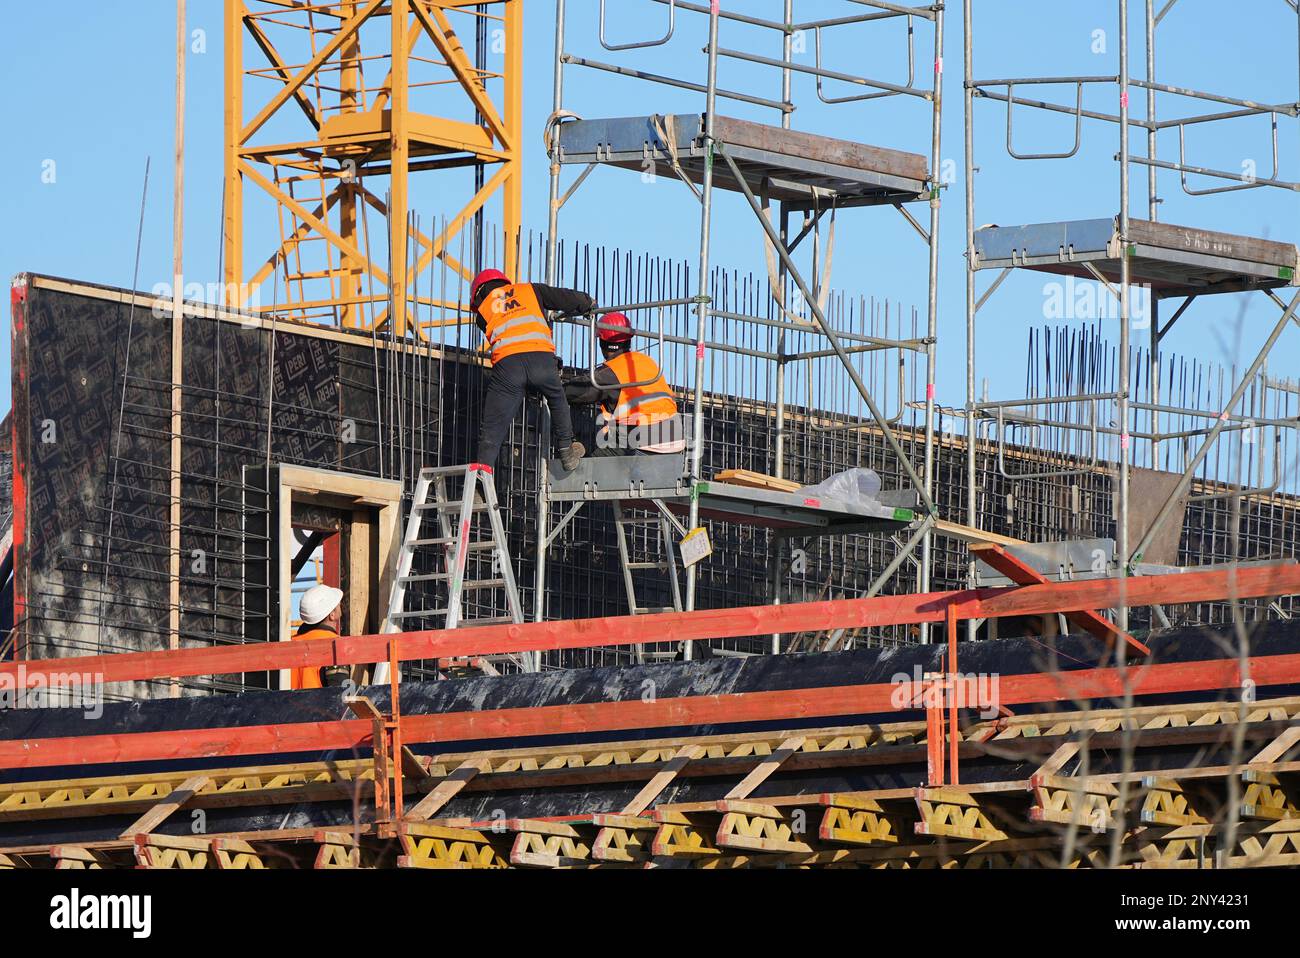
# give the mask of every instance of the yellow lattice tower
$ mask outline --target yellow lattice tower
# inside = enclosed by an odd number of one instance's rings
[[[225,199],[224,276],[226,304],[354,329],[391,326],[399,337],[418,327],[413,318],[417,277],[437,259],[464,277],[472,267],[451,256],[449,243],[499,194],[504,269],[515,270],[521,199],[522,79],[522,0],[225,0]],[[412,226],[410,214],[411,174],[435,175],[466,168],[479,171],[461,209],[428,235]],[[265,243],[270,256],[249,272],[244,265],[246,209],[258,196],[272,200],[280,229],[279,243]],[[477,66],[471,53],[481,24],[488,39]],[[263,236],[250,217],[250,252],[261,253]],[[380,216],[384,229],[367,227],[367,208]],[[277,296],[267,296],[262,287],[278,273]],[[421,291],[419,304],[437,306],[431,290]]]

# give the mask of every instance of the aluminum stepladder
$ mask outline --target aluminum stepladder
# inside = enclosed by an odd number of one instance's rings
[[[386,633],[402,632],[404,621],[415,618],[442,618],[442,629],[524,622],[522,610],[490,465],[473,464],[425,468],[419,473],[394,574],[388,607]],[[509,614],[467,618],[463,614],[464,593],[498,592]],[[408,588],[414,583],[443,583],[444,604],[436,608],[407,609]],[[527,671],[537,671],[536,656],[508,654],[484,657],[478,666],[490,674],[496,674],[490,661],[508,659]],[[428,572],[413,571],[416,553],[429,547],[442,556],[441,569]],[[378,663],[373,676],[376,683],[388,681],[388,663]],[[435,518],[436,527],[429,531],[426,520]],[[486,527],[475,521],[486,516]]]
[[[676,524],[661,502],[653,500],[658,514],[630,514],[617,499],[612,504],[616,536],[630,615],[639,615],[683,611],[677,568],[676,547],[673,531]],[[672,606],[641,606],[637,599],[634,572],[653,569],[662,572],[669,581]],[[637,543],[637,530],[645,530],[646,547],[649,554],[663,556],[657,560],[633,559],[633,545]],[[637,661],[645,661],[646,655],[643,645],[637,645]]]

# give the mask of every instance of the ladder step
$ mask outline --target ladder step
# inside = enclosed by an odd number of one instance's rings
[[[635,609],[633,614],[637,615],[670,613],[680,611],[674,607],[640,607]]]
[[[449,578],[448,573],[430,573],[428,574],[418,574],[398,577],[397,581],[402,583],[437,581],[443,581]]]
[[[406,611],[391,613],[389,617],[395,619],[400,619],[420,617],[428,617],[446,615],[449,611],[445,609],[423,609],[421,610]]]
[[[412,550],[418,547],[431,546],[444,546],[458,543],[459,537],[453,536],[427,539],[417,539],[405,543],[405,547]],[[496,543],[489,540],[468,543],[469,551],[479,551],[494,548]]]
[[[491,625],[504,624],[516,624],[513,616],[502,616],[486,618],[465,620],[461,620],[458,625],[458,628],[468,628]]]
[[[669,567],[666,562],[630,562],[626,564],[626,568],[630,570],[662,570],[666,571]]]
[[[436,501],[418,504],[413,507],[417,510],[460,510],[463,504],[458,500],[449,500],[447,501]],[[473,505],[471,511],[476,512],[482,512],[487,511],[489,507],[486,503],[479,501]]]
[[[446,581],[453,577],[450,573],[441,572],[439,573],[418,574],[398,577],[397,581],[402,583],[440,581]],[[463,588],[480,588],[492,586],[500,587],[505,585],[505,579],[491,579],[489,580],[468,580],[461,584]]]

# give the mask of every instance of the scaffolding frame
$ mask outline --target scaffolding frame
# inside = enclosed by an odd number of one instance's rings
[[[861,424],[878,427],[920,496],[922,519],[871,588],[873,595],[919,546],[921,553],[920,590],[927,591],[930,583],[932,528],[938,517],[932,498],[939,213],[939,185],[944,5],[910,6],[876,0],[856,0],[849,15],[801,23],[793,17],[793,0],[785,0],[783,20],[777,21],[679,0],[653,0],[667,8],[667,31],[662,37],[612,45],[606,38],[606,0],[600,0],[599,43],[610,52],[664,45],[676,34],[678,12],[700,14],[708,20],[707,73],[703,84],[576,56],[566,50],[566,0],[557,0],[553,74],[553,112],[546,129],[551,162],[546,281],[555,282],[560,210],[598,165],[613,160],[609,145],[599,145],[571,186],[561,191],[564,128],[583,120],[565,108],[564,67],[577,66],[705,95],[700,129],[688,147],[701,168],[690,175],[682,166],[676,126],[686,117],[652,117],[656,135],[648,142],[647,157],[668,164],[700,201],[698,295],[687,301],[624,304],[595,311],[599,315],[617,310],[632,313],[674,305],[692,305],[696,310],[695,373],[691,391],[688,530],[698,527],[702,453],[706,350],[728,348],[728,343],[708,341],[712,204],[721,173],[744,196],[779,264],[768,268],[782,321],[729,313],[724,318],[733,323],[755,323],[793,330],[804,329],[785,306],[786,292],[792,284],[811,312],[812,324],[842,363],[872,417]],[[818,299],[824,288],[816,271],[809,283],[791,254],[809,234],[818,243],[824,210],[817,186],[805,190],[805,201],[780,200],[780,228],[771,222],[771,190],[777,177],[747,175],[741,167],[758,154],[726,142],[719,132],[718,99],[729,99],[779,111],[782,131],[791,131],[791,80],[795,72],[816,76],[818,97],[827,104],[899,95],[914,97],[930,104],[930,147],[926,174],[915,190],[883,189],[877,194],[851,198],[847,206],[892,204],[924,240],[929,251],[927,336],[921,342],[879,339],[861,348],[913,350],[925,354],[926,376],[924,460],[920,472],[914,467],[853,364],[852,354],[828,322]],[[826,69],[821,64],[822,30],[906,17],[911,78],[907,86]],[[724,57],[780,71],[780,100],[726,89],[718,84],[718,63]],[[545,619],[546,545],[577,510],[572,507],[553,532],[549,518],[551,495],[545,465],[539,463],[538,540],[534,619]],[[719,27],[723,20],[769,30],[783,37],[780,59],[719,46]],[[801,357],[785,352],[782,331],[776,356],[761,357],[774,362],[777,396],[775,475],[782,477],[786,365]],[[927,88],[915,85],[914,18],[932,24],[935,56],[932,84]],[[793,59],[793,35],[800,30],[816,33],[817,66],[802,65]],[[821,85],[827,79],[867,88],[867,93],[828,99]],[[928,229],[905,208],[904,203],[925,200],[931,208]],[[695,609],[696,569],[691,565],[686,575],[685,609]],[[772,600],[777,604],[780,555],[772,558]],[[797,168],[797,157],[762,154],[763,159]],[[791,239],[790,216],[802,212],[804,228]],[[808,162],[802,172],[812,176],[828,171]],[[779,635],[773,635],[772,651],[779,651]],[[757,192],[750,184],[752,177],[761,180]],[[689,641],[684,656],[692,657]]]
[[[1004,447],[1007,411],[1032,428],[1046,426],[1093,435],[1107,434],[1118,436],[1118,460],[1112,479],[1116,528],[1116,562],[1121,576],[1130,576],[1163,525],[1169,520],[1199,467],[1222,434],[1261,429],[1296,429],[1300,424],[1292,420],[1263,419],[1235,411],[1252,384],[1268,384],[1265,361],[1283,331],[1293,321],[1299,324],[1300,289],[1286,302],[1273,289],[1300,285],[1294,245],[1286,255],[1287,266],[1270,261],[1277,251],[1260,251],[1252,261],[1237,258],[1239,247],[1250,244],[1257,251],[1265,241],[1195,229],[1187,245],[1224,240],[1240,242],[1208,253],[1152,248],[1145,245],[1158,228],[1157,170],[1178,171],[1184,191],[1191,196],[1268,187],[1300,192],[1300,183],[1278,179],[1277,116],[1300,117],[1300,99],[1295,103],[1266,103],[1161,83],[1156,80],[1156,28],[1178,1],[1168,0],[1157,14],[1154,0],[1145,0],[1146,79],[1133,78],[1129,65],[1129,0],[1116,0],[1119,32],[1118,74],[1103,76],[1020,77],[978,80],[974,73],[973,0],[964,0],[963,15],[966,224],[966,330],[967,524],[978,529],[980,520],[975,482],[978,439],[984,423],[996,422],[998,455]],[[1013,269],[1037,269],[1077,276],[1080,266],[1118,301],[1120,330],[1118,382],[1115,391],[995,402],[976,395],[977,314]],[[1068,159],[1080,151],[1084,118],[1118,125],[1119,209],[1105,251],[1077,257],[1070,230],[1100,221],[1077,221],[1014,228],[1020,235],[1009,237],[1007,255],[981,259],[981,239],[996,238],[1000,227],[977,229],[975,212],[974,101],[981,97],[1006,104],[1006,151],[1015,160]],[[1176,406],[1160,402],[1160,342],[1198,295],[1260,290],[1280,307],[1282,315],[1220,412]],[[1186,162],[1185,127],[1259,115],[1271,117],[1273,176],[1255,179]],[[1151,442],[1153,464],[1162,441],[1203,437],[1196,454],[1188,457],[1181,477],[1136,545],[1131,544],[1128,526],[1133,440]],[[1186,266],[1185,281],[1152,286],[1147,401],[1133,398],[1129,319],[1136,270],[1146,258],[1167,265],[1178,259]],[[1020,154],[1013,146],[1013,112],[1017,106],[1075,117],[1074,141],[1067,151]],[[1159,121],[1156,113],[1157,92],[1230,108]],[[1015,87],[1030,85],[1075,85],[1075,106],[1015,96]],[[1119,114],[1083,109],[1085,85],[1117,85]],[[1131,166],[1147,168],[1148,222],[1130,218]],[[1075,402],[1091,409],[1088,422],[1063,422],[1024,412],[1027,406],[1059,407]],[[1174,126],[1179,129],[1179,162],[1160,160],[1157,154],[1157,134]],[[1207,420],[1203,428],[1164,433],[1161,428],[1162,416]],[[1103,401],[1117,406],[1116,428],[1098,427],[1094,409]],[[1051,256],[1042,237],[1030,237],[1030,230],[1062,228],[1058,249]],[[1186,298],[1162,327],[1156,303],[1172,295]],[[977,300],[975,273],[995,267],[1001,270]],[[1141,119],[1131,116],[1130,91],[1144,91],[1147,115]],[[1133,155],[1128,133],[1135,129],[1147,132],[1146,155]],[[1236,183],[1203,189],[1189,188],[1188,174]],[[1300,2],[1279,0],[1296,13],[1298,81],[1300,85]],[[1120,629],[1128,629],[1128,606],[1119,606],[1115,616]],[[1145,415],[1149,428],[1138,430],[1138,418]]]

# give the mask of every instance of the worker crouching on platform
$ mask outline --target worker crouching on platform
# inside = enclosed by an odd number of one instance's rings
[[[489,269],[477,274],[471,286],[471,306],[477,327],[485,333],[491,354],[492,369],[480,425],[476,462],[494,467],[514,419],[528,392],[541,393],[549,407],[557,452],[565,470],[573,470],[586,451],[582,444],[575,441],[570,410],[559,374],[560,368],[546,310],[574,315],[590,311],[595,305],[591,297],[582,291],[525,283],[512,283],[501,271]]]
[[[332,638],[338,637],[341,624],[343,591],[330,585],[319,584],[306,590],[301,597],[299,611],[302,624],[293,636],[292,640],[306,640]],[[291,670],[291,689],[316,689],[328,686],[340,686],[349,678],[350,670],[345,666],[295,668]]]
[[[684,424],[671,389],[654,359],[631,348],[633,333],[630,321],[623,313],[613,312],[603,318],[598,333],[599,345],[605,361],[595,369],[594,381],[584,378],[567,383],[564,392],[572,405],[599,405],[603,423],[597,435],[597,456],[643,455],[679,453],[686,447]]]

